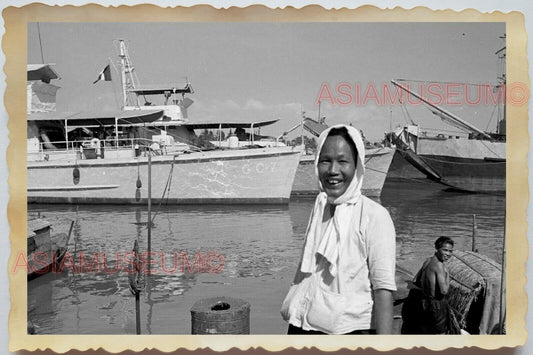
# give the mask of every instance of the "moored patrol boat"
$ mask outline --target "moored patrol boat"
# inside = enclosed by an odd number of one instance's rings
[[[55,92],[59,89],[49,81],[60,78],[51,65],[28,65],[28,133],[27,198],[29,203],[86,203],[137,204],[146,203],[150,189],[152,200],[171,204],[193,204],[288,203],[301,151],[295,148],[277,145],[238,147],[200,149],[195,146],[198,140],[194,130],[215,126],[222,128],[250,127],[255,128],[271,124],[277,120],[244,122],[196,122],[187,120],[187,108],[194,102],[184,95],[193,93],[191,84],[155,86],[139,86],[124,40],[118,40],[123,101],[122,109],[112,112],[55,112]],[[162,104],[153,104],[146,100],[147,96],[158,96],[163,98]],[[101,80],[110,80],[109,65],[101,73]]]

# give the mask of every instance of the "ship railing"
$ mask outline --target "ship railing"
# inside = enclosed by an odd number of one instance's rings
[[[145,155],[149,152],[155,155],[162,155],[171,154],[188,150],[188,145],[181,143],[177,143],[173,145],[169,145],[149,139],[143,138],[121,138],[103,139],[93,138],[91,139],[68,141],[54,141],[40,142],[37,146],[28,139],[28,161],[46,161],[50,160],[85,159],[98,159],[135,157]]]
[[[420,127],[420,132],[421,136],[426,137],[450,138],[468,138],[469,134],[465,132],[454,130],[441,129],[433,128]]]

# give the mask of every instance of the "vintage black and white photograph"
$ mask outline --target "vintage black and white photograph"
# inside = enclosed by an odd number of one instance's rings
[[[465,335],[506,334],[505,240],[506,224],[506,105],[522,105],[527,84],[506,82],[506,22],[28,22],[27,27],[27,253],[18,255],[14,267],[27,270],[27,334],[134,334],[444,334]]]

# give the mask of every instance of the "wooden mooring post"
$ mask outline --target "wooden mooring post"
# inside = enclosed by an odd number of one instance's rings
[[[478,252],[478,250],[476,247],[476,231],[477,227],[476,220],[476,214],[473,214],[472,217],[472,251],[474,252]]]
[[[499,334],[505,334],[505,316],[504,312],[505,304],[505,293],[504,288],[506,291],[506,285],[505,287],[506,281],[506,212],[505,214],[504,225],[503,242],[501,264],[501,268],[500,291],[500,297],[499,304],[500,308],[499,319]]]
[[[148,151],[148,192],[147,211],[148,214],[147,219],[147,233],[148,265],[148,270],[150,269],[151,247],[151,230],[152,224],[151,207],[151,197],[152,199],[151,192],[151,173],[152,163],[151,156],[152,152],[150,148]]]
[[[138,241],[136,239],[132,251],[135,259],[133,264],[130,264],[130,267],[128,271],[129,283],[130,290],[135,297],[136,323],[136,334],[141,334],[140,308],[140,294],[142,286],[141,283],[141,273],[142,267],[140,264]]]
[[[136,261],[133,264],[133,269],[129,269],[129,281],[130,291],[134,294],[135,298],[136,322],[136,334],[141,335],[140,303],[140,295],[142,288],[150,287],[146,285],[148,281],[147,279],[147,275],[142,274],[143,270],[144,270],[141,259],[139,256],[139,248],[138,241],[135,239],[133,250],[132,249]],[[151,247],[151,229],[152,225],[151,206],[151,150],[148,150],[148,185],[147,208],[148,212],[147,221],[147,240],[148,262],[147,260],[148,273],[150,273]]]

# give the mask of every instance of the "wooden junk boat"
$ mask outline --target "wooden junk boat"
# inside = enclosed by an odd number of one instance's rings
[[[506,313],[505,292],[505,282],[502,282],[502,266],[493,260],[477,252],[454,250],[453,255],[447,262],[447,267],[450,274],[450,288],[448,294],[448,302],[461,329],[470,334],[505,334],[505,317]],[[405,282],[410,283],[413,278],[411,273],[397,265],[397,283],[399,287],[395,295],[393,332],[399,334],[401,329],[401,309],[408,294],[408,289],[400,286]]]
[[[67,250],[68,242],[72,232],[73,222],[71,224],[69,233],[52,233],[51,223],[46,220],[40,218],[28,219],[27,228],[27,274],[28,280],[30,280],[47,273],[57,270]]]
[[[505,334],[505,283],[502,283],[502,268],[500,264],[481,254],[471,251],[454,251],[453,257],[448,261],[448,269],[450,273],[450,290],[448,294],[449,302],[462,329],[471,334]]]
[[[429,179],[444,185],[453,190],[480,193],[504,194],[506,190],[506,129],[505,98],[506,76],[503,72],[498,74],[498,84],[490,89],[499,95],[497,100],[499,116],[495,132],[487,132],[462,119],[456,115],[436,105],[419,93],[409,89],[409,85],[404,85],[392,80],[392,84],[416,98],[425,104],[433,114],[452,126],[468,133],[468,136],[450,135],[443,132],[431,137],[417,125],[413,123],[397,130],[393,134],[397,150],[410,164],[421,172]],[[506,50],[505,46],[496,52],[501,63],[500,67],[505,68]]]

